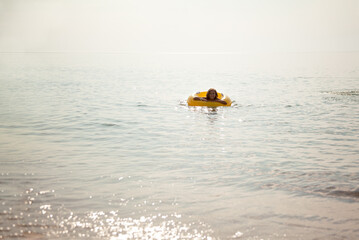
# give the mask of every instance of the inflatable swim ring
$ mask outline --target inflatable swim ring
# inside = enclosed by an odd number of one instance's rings
[[[206,101],[193,100],[194,97],[206,97],[207,91],[203,91],[205,92],[198,92],[189,96],[187,100],[188,106],[203,106],[212,107],[227,106],[231,106],[232,101],[231,100],[228,96],[223,94],[224,93],[218,93],[218,98],[228,103],[227,104],[227,105],[222,104],[218,102]]]

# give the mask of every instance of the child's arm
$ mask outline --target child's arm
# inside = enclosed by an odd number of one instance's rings
[[[207,101],[207,99],[206,98],[198,97],[194,97],[193,100],[202,101]]]
[[[224,101],[219,99],[216,99],[215,101],[225,105],[227,105],[227,102]]]

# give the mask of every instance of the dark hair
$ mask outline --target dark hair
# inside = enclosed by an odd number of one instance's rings
[[[206,99],[209,99],[209,93],[212,91],[214,91],[216,95],[215,99],[219,98],[218,97],[218,94],[216,90],[214,88],[210,88],[207,92],[206,97]]]

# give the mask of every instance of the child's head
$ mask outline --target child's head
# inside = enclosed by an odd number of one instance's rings
[[[214,99],[218,98],[218,94],[216,90],[214,88],[210,88],[207,92],[206,96],[207,100],[216,100]]]

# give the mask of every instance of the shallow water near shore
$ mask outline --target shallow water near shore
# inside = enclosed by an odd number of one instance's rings
[[[225,54],[118,54],[56,53],[8,54],[2,53],[0,60],[0,238],[59,239],[195,239],[359,239],[359,53],[322,53],[247,55]],[[207,90],[210,86],[228,95],[234,102],[232,107],[208,108],[186,106],[186,98],[194,92]]]

